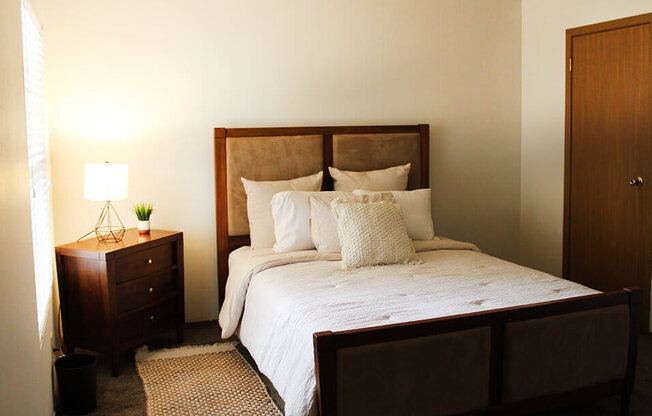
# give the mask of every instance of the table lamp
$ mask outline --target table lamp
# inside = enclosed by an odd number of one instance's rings
[[[101,164],[85,163],[85,175],[84,198],[88,200],[105,201],[105,205],[93,230],[81,237],[79,240],[94,232],[100,242],[118,242],[122,240],[125,232],[125,228],[116,211],[111,202],[114,201],[125,200],[127,196],[128,174],[128,166],[125,164],[113,164],[108,162]],[[113,215],[116,219],[111,219]]]

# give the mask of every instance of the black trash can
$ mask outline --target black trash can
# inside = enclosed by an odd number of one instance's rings
[[[97,366],[96,357],[89,354],[71,354],[60,358],[55,361],[56,374],[59,390],[59,395],[63,412],[72,415],[78,415],[90,413],[96,408],[96,376]]]

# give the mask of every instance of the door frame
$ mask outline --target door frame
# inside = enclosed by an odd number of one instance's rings
[[[568,278],[570,262],[570,237],[571,177],[572,119],[572,43],[574,38],[585,35],[598,33],[612,30],[648,24],[652,27],[652,13],[638,15],[579,27],[566,30],[565,89],[565,136],[564,159],[564,202],[563,225],[563,245],[562,278]],[[652,47],[649,56],[650,62],[652,65]],[[652,46],[652,30],[650,30],[650,43]],[[652,120],[651,122],[651,132],[652,130]]]

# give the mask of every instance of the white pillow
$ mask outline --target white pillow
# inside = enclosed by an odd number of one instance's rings
[[[309,199],[310,209],[310,225],[312,241],[316,249],[321,253],[336,253],[341,251],[339,240],[337,233],[337,222],[331,211],[331,203],[335,198],[331,196],[323,195],[310,195]],[[351,199],[345,197],[344,199]]]
[[[421,262],[408,235],[405,223],[398,204],[386,201],[362,203],[337,199],[332,202],[331,206],[337,221],[337,227],[342,249],[342,268],[346,270],[367,266],[387,264],[417,264]]]
[[[352,193],[334,191],[320,192],[288,191],[283,191],[274,195],[271,200],[271,207],[274,225],[275,241],[273,248],[277,252],[285,252],[315,249],[311,233],[310,218],[311,213],[309,196],[313,195],[320,195],[324,198],[328,198],[329,201],[337,197],[344,198],[352,198]]]
[[[335,191],[331,192],[311,193],[309,197],[310,205],[310,229],[313,243],[316,249],[322,253],[340,253],[341,247],[337,229],[337,221],[332,212],[331,204],[336,198],[345,201],[353,201],[362,202],[387,200],[392,203],[394,200],[390,193],[376,193],[369,195],[355,195],[351,193]]]
[[[392,191],[391,193],[397,203],[400,207],[405,221],[409,237],[414,240],[432,240],[435,235],[431,211],[431,189],[418,189],[411,191]],[[376,193],[364,190],[355,190],[352,194],[359,195],[372,195]]]
[[[279,192],[290,190],[313,191],[318,191],[321,187],[323,173],[321,171],[313,175],[284,181],[252,181],[241,177],[247,197],[247,211],[250,231],[251,245],[252,249],[261,248],[268,248],[273,246],[275,242],[274,227],[274,223],[272,215],[271,202],[273,195]]]
[[[385,169],[362,172],[346,171],[337,169],[333,167],[329,167],[330,174],[334,181],[334,190],[339,191],[351,192],[356,189],[363,189],[373,191],[402,191],[406,190],[408,181],[408,175],[410,171],[411,163]]]

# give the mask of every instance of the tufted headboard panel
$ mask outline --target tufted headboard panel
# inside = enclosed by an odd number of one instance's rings
[[[408,179],[408,189],[415,189],[423,187],[422,182],[422,175],[427,176],[427,172],[421,172],[421,138],[420,133],[409,133],[359,134],[349,134],[333,135],[333,161],[332,166],[343,170],[356,171],[363,171],[376,170],[411,163],[411,168]]]
[[[263,181],[285,180],[310,175],[320,171],[323,167],[323,140],[321,135],[299,135],[295,136],[247,137],[226,137],[227,208],[228,207],[228,236],[240,236],[249,234],[249,227],[247,215],[246,195],[241,177],[252,180]]]

